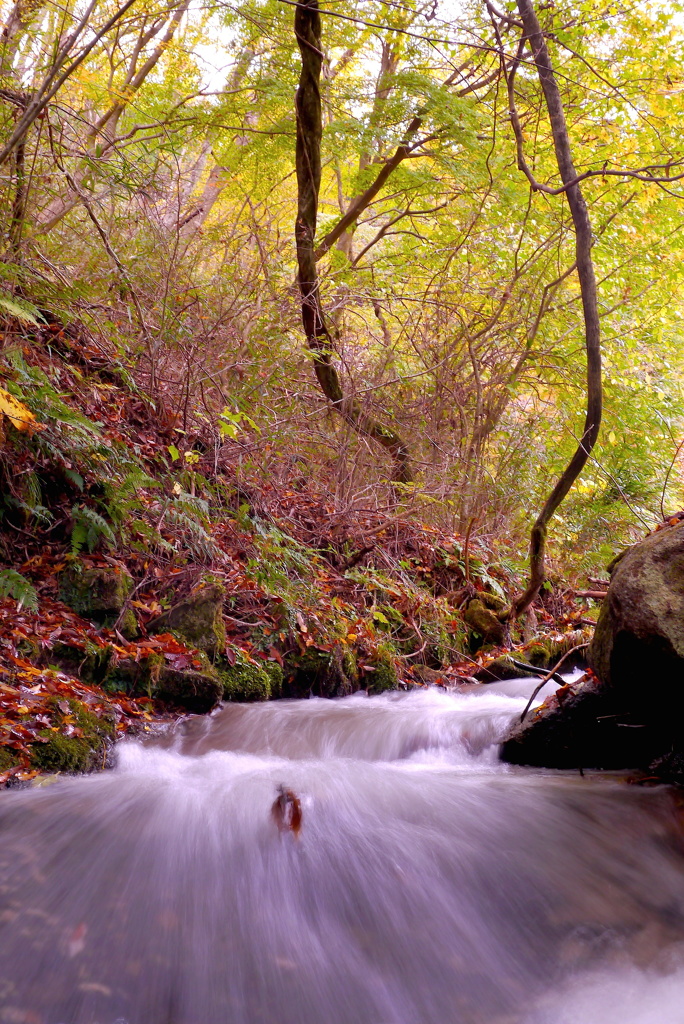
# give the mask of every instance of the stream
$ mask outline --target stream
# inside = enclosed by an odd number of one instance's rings
[[[0,793],[0,1024],[684,1024],[684,812],[673,790],[629,785],[624,778],[512,768],[497,761],[497,741],[524,707],[537,680],[518,680],[449,693],[432,688],[408,693],[225,706],[209,717],[187,719],[172,734],[118,745],[116,770],[88,777],[61,779],[48,787]],[[301,801],[302,831],[279,830],[271,809],[282,784]]]

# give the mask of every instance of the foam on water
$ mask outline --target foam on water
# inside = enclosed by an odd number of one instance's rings
[[[314,1024],[619,1024],[684,1024],[676,993],[683,983],[684,897],[680,811],[666,789],[644,790],[613,780],[510,768],[497,761],[497,743],[538,681],[515,681],[451,693],[433,689],[404,694],[227,706],[208,718],[189,719],[167,737],[120,744],[115,772],[57,783],[44,791],[5,792],[0,798],[0,1024]],[[296,792],[304,808],[301,836],[278,832],[271,811],[280,784]]]

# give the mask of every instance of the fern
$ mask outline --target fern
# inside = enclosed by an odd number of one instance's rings
[[[87,506],[74,506],[71,513],[73,522],[71,538],[72,554],[78,554],[85,546],[91,554],[102,539],[112,547],[116,547],[116,539],[112,528],[102,516]]]
[[[37,327],[41,326],[40,320],[43,320],[37,307],[25,300],[20,300],[14,297],[11,298],[4,295],[0,295],[0,310],[2,310],[21,323],[31,325]]]
[[[14,569],[0,570],[0,598],[10,597],[17,601],[19,609],[25,607],[33,612],[38,609],[38,597],[35,588],[25,577],[15,570]]]
[[[195,561],[210,562],[214,560],[225,561],[225,554],[193,512],[181,506],[171,507],[166,511],[166,520],[168,524],[178,530],[182,535],[182,542]]]

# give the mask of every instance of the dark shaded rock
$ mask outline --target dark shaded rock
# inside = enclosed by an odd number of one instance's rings
[[[203,713],[212,709],[223,698],[223,685],[218,673],[213,669],[204,654],[205,665],[198,670],[190,668],[179,669],[167,664],[162,654],[153,654],[137,662],[126,658],[114,665],[106,681],[106,688],[111,691],[124,691],[130,694],[150,697],[173,704],[193,713]]]
[[[500,621],[495,611],[485,605],[485,601],[479,597],[470,600],[464,612],[463,617],[465,621],[482,639],[485,644],[498,645],[503,644],[506,636],[506,628],[504,623]]]
[[[289,652],[285,659],[283,691],[284,696],[301,698],[311,695],[328,697],[348,695],[360,689],[358,668],[353,651],[345,645],[339,644],[330,652],[311,646],[302,651],[298,650]]]
[[[59,595],[61,600],[80,615],[108,628],[112,627],[118,622],[117,629],[126,637],[130,639],[137,635],[137,624],[133,611],[129,608],[122,614],[127,599],[133,588],[133,580],[123,565],[110,565],[102,567],[91,567],[79,559],[69,559],[59,578]]]
[[[649,767],[650,773],[655,776],[662,782],[674,784],[680,786],[684,786],[684,749],[672,750],[653,761]]]
[[[377,651],[372,662],[367,660],[360,671],[355,651],[346,644],[338,643],[330,652],[313,647],[291,652],[286,656],[282,695],[288,697],[305,697],[310,695],[328,697],[345,696],[363,689],[373,695],[398,687],[398,677],[391,654],[381,649]]]
[[[561,769],[582,768],[629,768],[646,765],[653,759],[661,744],[659,730],[651,723],[642,721],[626,706],[619,709],[613,693],[595,681],[588,681],[577,685],[563,687],[523,720],[514,725],[505,738],[501,748],[501,758],[508,763]]]
[[[226,643],[226,635],[222,615],[223,604],[225,593],[222,587],[216,584],[211,584],[203,587],[176,604],[152,620],[147,627],[149,633],[156,634],[167,632],[175,632],[195,647],[210,654],[224,651]]]
[[[216,675],[190,670],[181,670],[166,666],[162,666],[153,693],[155,698],[180,706],[193,713],[200,714],[210,711],[223,698],[224,690],[222,682]]]
[[[57,642],[49,651],[45,652],[36,659],[59,665],[62,669],[76,676],[83,681],[91,684],[100,685],[105,681],[110,671],[114,652],[113,646],[105,644],[101,647],[91,643],[80,645]]]

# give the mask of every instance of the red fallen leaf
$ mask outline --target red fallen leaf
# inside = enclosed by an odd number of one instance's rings
[[[268,660],[276,661],[281,667],[285,666],[284,665],[284,661],[282,656],[278,650],[275,647],[271,646],[268,652]]]
[[[231,667],[235,665],[237,658],[236,652],[230,647],[226,647],[225,654],[226,659]]]
[[[179,654],[175,653],[165,652],[164,654],[165,660],[171,664],[173,668],[181,670],[190,668],[195,660],[193,655],[189,653],[185,653]]]
[[[71,713],[71,708],[67,702],[61,700],[57,702],[58,709],[63,712],[63,714],[67,715]]]

